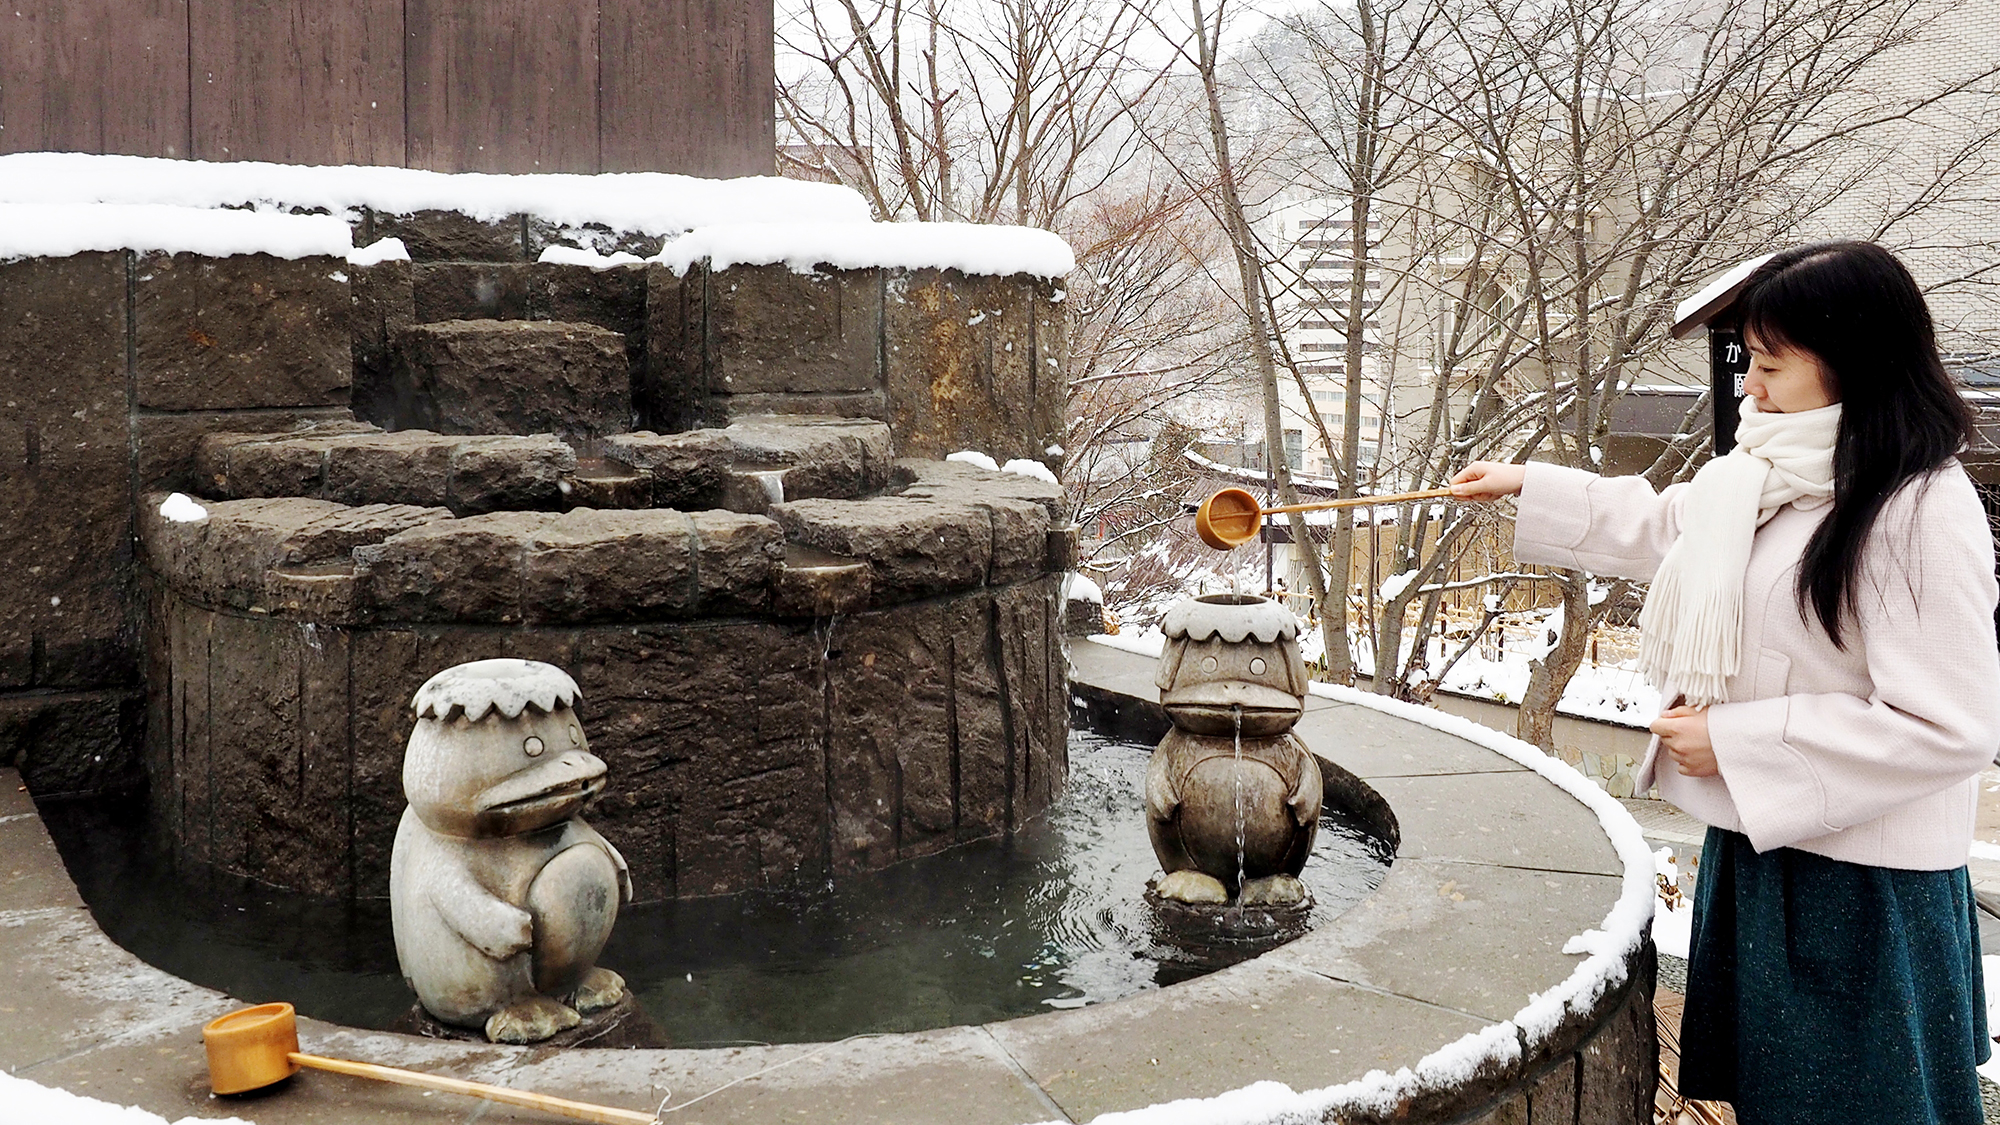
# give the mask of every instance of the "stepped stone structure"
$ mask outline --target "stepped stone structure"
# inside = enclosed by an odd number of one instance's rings
[[[1011,828],[1053,799],[1064,779],[1067,699],[1058,588],[1075,546],[1059,487],[937,460],[958,447],[1045,458],[1060,425],[1061,389],[1048,377],[1062,344],[1060,293],[1048,280],[914,269],[578,267],[535,262],[555,226],[523,216],[487,223],[455,212],[361,213],[356,244],[394,234],[412,257],[359,266],[339,258],[97,252],[0,262],[0,360],[12,424],[0,436],[1,556],[16,581],[0,594],[0,754],[42,799],[150,783],[161,828],[185,859],[333,897],[385,895],[411,694],[442,667],[496,655],[548,661],[578,678],[595,749],[618,780],[592,818],[629,858],[638,899],[720,893],[859,871]],[[184,523],[160,514],[169,492],[192,495],[207,515]],[[605,231],[599,248],[657,249],[657,240]]]

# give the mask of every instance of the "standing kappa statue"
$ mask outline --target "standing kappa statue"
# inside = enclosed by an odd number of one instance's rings
[[[553,665],[513,658],[463,663],[432,676],[414,696],[417,721],[406,750],[402,780],[409,803],[394,843],[390,881],[394,937],[401,969],[425,1010],[447,1025],[479,1029],[495,1042],[532,1043],[580,1025],[581,1014],[612,1007],[626,994],[622,977],[595,965],[623,902],[631,900],[631,881],[622,855],[578,815],[605,786],[606,765],[591,753],[572,707],[580,694],[572,677]]]
[[[1162,898],[1195,904],[1293,905],[1305,901],[1308,892],[1298,877],[1312,849],[1322,808],[1323,784],[1317,762],[1291,730],[1302,714],[1308,680],[1298,648],[1296,618],[1279,603],[1247,595],[1221,594],[1187,599],[1171,608],[1161,624],[1167,641],[1155,677],[1173,726],[1152,755],[1144,788],[1150,838],[1165,874],[1153,890]]]

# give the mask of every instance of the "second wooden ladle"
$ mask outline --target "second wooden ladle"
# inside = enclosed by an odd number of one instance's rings
[[[1452,497],[1452,489],[1444,488],[1398,494],[1365,496],[1263,508],[1253,494],[1243,489],[1229,488],[1218,491],[1203,501],[1196,512],[1196,530],[1203,542],[1218,550],[1229,550],[1247,543],[1256,537],[1258,526],[1265,515],[1298,511],[1322,510],[1377,505]]]

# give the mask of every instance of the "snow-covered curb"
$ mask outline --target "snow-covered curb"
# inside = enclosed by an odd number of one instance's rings
[[[87,252],[135,251],[200,254],[213,257],[260,253],[288,259],[317,255],[344,257],[350,253],[352,238],[348,223],[330,216],[235,210],[211,210],[153,204],[19,204],[0,201],[0,261],[37,257],[60,258]],[[0,165],[0,180],[5,180],[5,167]]]
[[[160,204],[199,209],[253,206],[259,210],[324,209],[346,219],[362,208],[395,214],[432,210],[456,211],[483,221],[501,221],[522,213],[575,229],[594,223],[622,231],[671,235],[709,224],[758,221],[775,215],[823,223],[868,223],[870,208],[859,192],[837,185],[770,177],[711,179],[663,173],[552,174],[447,173],[394,167],[293,165],[262,162],[211,162],[132,156],[36,152],[0,156],[0,203],[64,204],[69,203]]]
[[[892,268],[955,269],[970,275],[1004,276],[1019,273],[1054,279],[1065,278],[1075,267],[1075,255],[1065,240],[1050,232],[1029,227],[960,223],[894,223],[752,222],[701,227],[668,242],[653,260],[681,275],[694,263],[704,261],[716,271],[735,265],[786,265],[795,272],[809,273],[822,264],[839,269]]]
[[[1567,1017],[1586,1015],[1606,993],[1624,984],[1628,957],[1641,946],[1650,927],[1655,902],[1654,861],[1640,828],[1624,806],[1571,766],[1518,739],[1456,716],[1347,687],[1316,683],[1309,689],[1317,696],[1364,707],[1473,742],[1536,772],[1594,812],[1623,864],[1622,893],[1600,926],[1571,938],[1563,951],[1588,955],[1566,979],[1547,992],[1535,996],[1509,1020],[1470,1033],[1394,1073],[1375,1070],[1352,1082],[1298,1093],[1277,1082],[1260,1082],[1214,1098],[1165,1103],[1141,1110],[1100,1115],[1094,1125],[1253,1125],[1320,1121],[1336,1111],[1358,1109],[1389,1114],[1407,1097],[1461,1084],[1487,1066],[1512,1064],[1557,1031]],[[1123,651],[1158,656],[1158,638],[1090,637],[1092,642]]]

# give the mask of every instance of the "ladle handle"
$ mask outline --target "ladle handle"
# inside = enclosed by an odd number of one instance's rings
[[[1454,492],[1450,487],[1407,493],[1387,495],[1376,495],[1310,502],[1260,509],[1264,515],[1298,511],[1321,510],[1387,504],[1451,497]]]
[[[605,1125],[658,1125],[656,1115],[573,1101],[556,1097],[378,1065],[292,1052],[287,1057],[300,1066],[416,1087],[471,1096]]]

